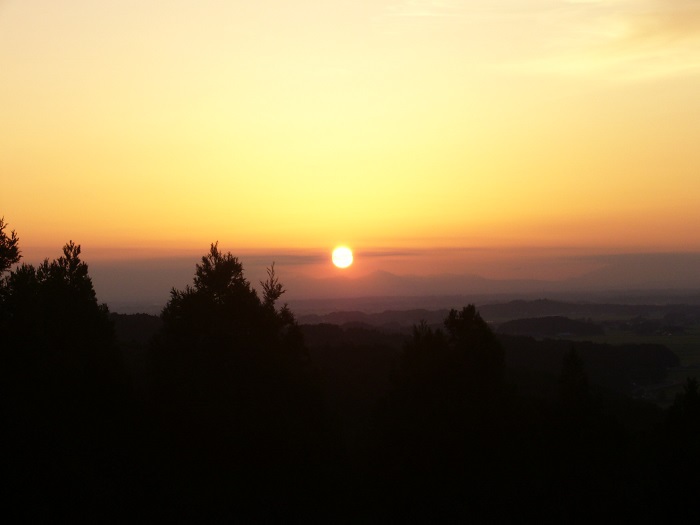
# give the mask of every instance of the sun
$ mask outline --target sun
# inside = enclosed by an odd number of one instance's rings
[[[353,262],[353,255],[351,250],[347,247],[343,246],[339,246],[333,250],[332,255],[332,261],[335,266],[339,268],[346,268],[350,266]]]

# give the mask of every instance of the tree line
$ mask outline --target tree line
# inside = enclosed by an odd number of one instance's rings
[[[358,400],[363,382],[334,383],[323,360],[336,368],[336,376],[370,374],[377,343],[327,344],[324,353],[311,352],[292,311],[279,303],[285,291],[272,265],[257,290],[245,277],[242,262],[213,243],[195,267],[193,282],[183,290],[173,289],[162,313],[160,329],[142,349],[145,380],[137,385],[114,331],[107,307],[98,301],[79,245],[69,241],[59,257],[36,266],[21,263],[19,237],[0,219],[0,375],[4,442],[1,464],[11,487],[5,494],[7,514],[28,520],[173,521],[320,522],[473,521],[537,518],[552,521],[580,521],[614,515],[662,518],[670,507],[690,520],[698,487],[700,407],[697,382],[691,379],[668,411],[632,399],[608,399],[589,384],[584,363],[574,348],[566,356],[551,395],[519,391],[512,371],[505,364],[505,348],[473,305],[448,312],[441,329],[417,324],[387,369],[385,391],[365,393],[362,403],[341,403],[341,398]]]

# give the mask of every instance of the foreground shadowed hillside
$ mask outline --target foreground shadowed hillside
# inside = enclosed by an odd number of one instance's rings
[[[240,261],[214,244],[196,267],[192,286],[174,290],[160,317],[111,315],[97,300],[79,246],[69,242],[60,258],[37,267],[23,265],[7,270],[20,259],[7,238],[0,291],[1,376],[4,441],[2,467],[13,487],[4,494],[4,515],[24,521],[197,521],[383,523],[505,520],[586,521],[618,516],[659,521],[671,510],[690,520],[698,489],[700,406],[697,381],[688,380],[668,410],[632,397],[639,386],[663,382],[667,368],[678,366],[678,357],[660,345],[617,346],[496,334],[473,305],[445,312],[438,322],[415,323],[409,332],[360,324],[298,324],[289,308],[277,305],[285,292],[272,267],[257,292],[246,279]]]

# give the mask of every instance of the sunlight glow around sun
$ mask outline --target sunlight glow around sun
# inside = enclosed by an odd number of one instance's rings
[[[352,252],[349,248],[344,246],[341,246],[334,249],[332,255],[332,261],[335,266],[339,268],[346,268],[350,266],[353,262],[353,256]]]

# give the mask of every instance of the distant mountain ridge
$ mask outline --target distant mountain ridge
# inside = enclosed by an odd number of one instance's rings
[[[660,318],[671,315],[682,315],[691,317],[700,321],[700,304],[637,304],[579,303],[540,299],[538,300],[518,300],[501,303],[477,305],[480,314],[487,322],[499,324],[521,319],[557,317],[565,317],[573,319],[629,319],[635,317]],[[351,323],[359,323],[371,326],[388,328],[392,327],[405,328],[424,320],[431,325],[441,325],[450,309],[434,309],[386,310],[382,312],[370,313],[359,311],[336,311],[326,314],[306,314],[297,316],[300,324],[319,324],[324,323],[341,325]]]
[[[534,337],[553,336],[582,336],[603,335],[604,331],[601,326],[592,322],[572,319],[562,316],[549,316],[545,317],[518,319],[504,322],[498,326],[498,332],[505,334],[530,336]]]
[[[302,324],[330,324],[341,325],[353,323],[377,327],[402,329],[424,321],[432,325],[442,324],[449,310],[444,309],[438,310],[414,309],[412,310],[389,310],[379,313],[370,314],[358,311],[342,312],[334,312],[323,315],[313,314],[300,316],[298,320]]]
[[[602,264],[600,268],[572,278],[556,280],[532,279],[493,279],[470,273],[450,273],[431,275],[401,275],[385,271],[377,271],[356,278],[340,277],[318,279],[297,276],[286,280],[287,287],[294,296],[344,298],[395,296],[488,295],[508,294],[513,295],[522,294],[546,296],[552,294],[590,292],[620,292],[636,290],[659,291],[673,291],[700,290],[700,253],[674,253],[670,254],[628,254],[591,257]]]
[[[633,254],[590,257],[601,267],[577,277],[559,280],[527,279],[490,279],[471,273],[457,273],[429,275],[405,275],[384,271],[377,271],[358,277],[337,276],[332,278],[315,278],[279,268],[279,276],[287,291],[284,298],[295,311],[307,313],[338,310],[376,311],[392,308],[444,308],[466,302],[487,304],[502,300],[533,299],[540,297],[610,301],[623,296],[637,295],[633,302],[683,302],[677,297],[693,294],[700,298],[700,254]],[[98,262],[90,266],[99,300],[107,303],[113,311],[124,313],[159,313],[166,302],[173,285],[184,287],[189,282],[192,260],[177,260],[123,262],[109,264]]]
[[[531,293],[544,293],[558,289],[556,282],[536,280],[494,280],[470,274],[400,275],[384,271],[376,271],[361,277],[353,278],[336,277],[323,279],[299,278],[287,280],[287,288],[291,291],[296,290],[306,296],[333,297],[394,296],[398,295],[413,296],[468,294]]]

